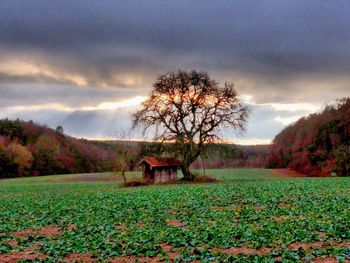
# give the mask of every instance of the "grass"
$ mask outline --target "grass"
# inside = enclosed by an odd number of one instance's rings
[[[78,258],[83,259],[95,259],[120,262],[124,260],[141,261],[149,259],[170,260],[177,262],[189,262],[193,260],[208,262],[215,260],[220,262],[245,261],[272,262],[279,260],[284,262],[309,261],[314,259],[329,258],[344,260],[350,257],[350,178],[281,178],[272,175],[270,170],[258,169],[225,169],[221,170],[206,170],[207,174],[220,180],[220,183],[167,185],[131,188],[117,188],[119,182],[62,182],[63,179],[71,178],[78,175],[69,175],[0,180],[0,258],[11,255],[24,259],[37,259],[54,262],[64,259]],[[45,233],[44,229],[52,227],[58,228],[55,234]],[[99,174],[103,177],[110,177],[112,174]],[[136,177],[140,174],[134,173],[129,177]],[[96,174],[84,176],[96,177]]]

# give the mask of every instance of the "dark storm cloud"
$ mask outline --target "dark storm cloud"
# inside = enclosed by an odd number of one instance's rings
[[[116,121],[108,111],[80,111],[75,109],[87,106],[95,106],[100,103],[147,94],[156,76],[164,72],[182,68],[208,71],[212,77],[221,82],[233,81],[240,93],[252,95],[254,103],[286,103],[303,102],[320,104],[344,96],[349,96],[350,70],[350,3],[346,1],[252,1],[165,1],[161,0],[143,1],[38,1],[34,0],[22,1],[1,1],[0,10],[0,109],[12,116],[39,120],[50,125],[63,124],[75,135],[83,123],[87,123],[82,136],[103,136],[94,128],[99,127],[105,132],[110,128],[108,122]],[[270,138],[284,126],[273,119],[279,116],[283,118],[296,113],[277,112],[266,106],[262,109],[255,105],[247,136],[253,138]],[[65,112],[57,109],[20,112],[8,107],[46,104],[51,102],[73,108],[75,112]],[[55,120],[48,118],[50,112],[55,115]]]
[[[0,102],[1,108],[5,108],[19,106],[27,106],[58,103],[73,108],[77,108],[85,106],[95,106],[102,102],[111,101],[116,101],[138,95],[140,90],[133,89],[129,90],[121,89],[100,89],[89,87],[79,87],[68,85],[61,86],[59,85],[37,85],[39,84],[33,85],[28,84],[24,85],[14,84],[4,84],[0,86]],[[142,93],[147,93],[149,89],[141,89]]]
[[[115,84],[111,75],[124,71],[142,75],[155,74],[164,69],[168,70],[180,67],[197,67],[214,72],[217,75],[240,74],[252,77],[256,75],[274,79],[292,79],[296,76],[301,75],[327,72],[342,76],[350,71],[350,17],[350,4],[346,1],[329,2],[325,1],[314,2],[304,1],[176,1],[172,2],[158,1],[29,1],[6,1],[1,4],[0,29],[0,47],[25,52],[32,49],[48,59],[54,67],[67,67],[70,71],[83,74],[93,84],[98,84],[101,79]]]
[[[19,75],[9,74],[2,72],[0,72],[0,90],[4,88],[5,84],[11,83],[16,84],[40,83],[53,84],[72,85],[73,83],[66,80],[60,80],[54,79],[44,75],[37,74],[33,76],[23,75]]]

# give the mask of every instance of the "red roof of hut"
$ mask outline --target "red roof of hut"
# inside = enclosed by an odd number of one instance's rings
[[[144,157],[140,162],[138,165],[139,165],[143,162],[147,162],[151,167],[162,167],[171,166],[175,166],[177,167],[182,165],[180,161],[178,159],[169,157],[162,157],[164,158],[156,157]]]

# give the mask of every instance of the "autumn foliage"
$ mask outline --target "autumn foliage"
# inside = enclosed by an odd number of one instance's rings
[[[113,150],[104,148],[84,139],[77,139],[63,134],[62,126],[55,130],[30,122],[26,122],[18,120],[6,120],[0,120],[0,178],[24,176],[42,175],[72,173],[96,172],[107,171],[111,170],[113,155]]]
[[[310,115],[300,119],[294,124],[289,126],[276,136],[273,142],[269,158],[269,167],[274,168],[290,168],[309,175],[318,176],[327,176],[331,175],[346,176],[350,176],[350,98],[345,98],[338,101],[336,105],[327,106],[322,113]]]

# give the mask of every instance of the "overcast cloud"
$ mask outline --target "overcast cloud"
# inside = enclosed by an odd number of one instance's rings
[[[245,137],[228,132],[227,137],[238,142],[268,142],[287,124],[299,117],[321,109],[325,104],[337,98],[350,95],[350,3],[346,1],[157,1],[20,1],[1,1],[0,10],[0,117],[31,119],[53,127],[63,125],[67,133],[80,137],[99,138],[108,138],[119,125],[130,125],[130,112],[136,109],[135,104],[129,107],[121,106],[121,101],[147,96],[157,75],[179,69],[195,69],[209,72],[211,76],[221,82],[233,81],[245,100],[252,108],[252,114]],[[113,109],[102,108],[107,103],[120,103]]]

